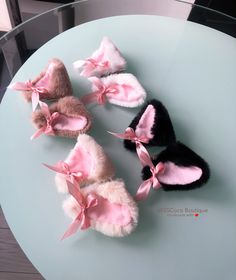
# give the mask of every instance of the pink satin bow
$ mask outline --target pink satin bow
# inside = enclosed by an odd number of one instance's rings
[[[109,61],[102,61],[104,57],[104,50],[95,58],[88,58],[84,60],[81,60],[82,64],[81,67],[84,67],[84,69],[81,73],[82,76],[86,76],[87,77],[91,76],[92,71],[96,68],[98,67],[106,69],[109,69]]]
[[[119,87],[122,85],[116,84],[109,86],[105,86],[99,78],[93,77],[88,80],[92,81],[97,90],[96,91],[86,95],[80,99],[85,104],[96,102],[101,105],[104,105],[106,101],[106,95],[109,94],[114,95],[118,93],[119,93]]]
[[[15,90],[24,91],[28,91],[32,92],[31,101],[32,99],[32,108],[34,112],[39,102],[40,96],[40,94],[48,93],[48,90],[44,87],[40,87],[34,86],[30,79],[29,81],[23,82],[18,82],[13,84],[8,87]]]
[[[87,214],[87,212],[89,209],[98,205],[98,201],[95,194],[90,194],[85,198],[81,193],[71,182],[67,181],[68,188],[69,192],[75,199],[78,203],[81,209],[80,213],[79,213],[63,236],[62,240],[72,235],[77,232],[78,229],[84,230],[88,229],[91,225],[90,224],[90,220]]]
[[[107,132],[121,139],[126,139],[135,142],[136,146],[136,151],[142,165],[145,166],[149,165],[152,175],[149,179],[145,180],[140,186],[134,198],[138,201],[146,199],[151,188],[153,186],[154,189],[158,189],[161,186],[157,178],[158,173],[163,171],[164,167],[163,163],[158,163],[156,167],[153,164],[149,154],[147,150],[142,144],[143,143],[147,143],[149,142],[149,138],[144,135],[138,136],[136,134],[134,130],[130,127],[128,127],[125,131],[125,133],[117,133]]]
[[[151,187],[155,188],[153,189],[158,189],[162,186],[161,185],[157,178],[159,173],[164,171],[164,164],[160,161],[155,167],[154,165],[147,150],[146,149],[141,143],[137,143],[137,153],[142,165],[145,166],[149,166],[151,171],[152,175],[149,179],[145,180],[140,186],[135,196],[136,201],[140,201],[146,199],[150,191]]]
[[[59,112],[55,112],[52,114],[51,114],[47,104],[43,102],[39,101],[39,102],[41,109],[42,112],[45,117],[46,120],[46,124],[37,131],[31,136],[31,140],[32,140],[38,137],[42,134],[51,135],[55,135],[53,128],[53,125],[60,115]]]
[[[85,67],[83,71],[81,72],[81,76],[85,76],[86,77],[90,76],[93,70],[98,67],[106,69],[110,68],[109,67],[109,63],[108,61],[104,61],[104,62],[98,60],[98,59],[89,58],[83,61],[83,65],[81,65]]]
[[[45,164],[43,165],[50,169],[58,173],[60,173],[66,175],[67,179],[74,185],[76,185],[83,180],[85,176],[84,175],[82,172],[73,172],[70,170],[70,166],[65,162],[61,161],[54,166],[48,165],[49,164]]]
[[[129,140],[136,143],[136,144],[140,142],[143,143],[148,143],[150,139],[144,135],[138,136],[136,134],[134,130],[132,129],[134,128],[128,127],[125,131],[124,133],[117,133],[109,132],[109,131],[107,132],[121,139],[124,139]]]

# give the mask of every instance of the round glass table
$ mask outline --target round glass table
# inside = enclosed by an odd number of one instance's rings
[[[30,56],[15,64],[17,53],[8,62],[10,75],[14,76],[10,82],[24,81],[37,76],[51,58],[57,57],[63,61],[68,71],[75,96],[80,97],[90,91],[90,85],[86,78],[80,77],[71,64],[80,58],[88,57],[98,46],[103,36],[108,36],[119,48],[127,61],[127,72],[134,74],[148,92],[148,99],[156,98],[166,106],[170,114],[178,140],[184,143],[207,160],[211,168],[211,177],[208,183],[202,188],[186,192],[176,192],[152,191],[147,200],[138,204],[139,208],[139,223],[137,229],[130,236],[122,238],[110,238],[92,230],[80,231],[70,238],[60,242],[61,236],[71,221],[63,214],[61,205],[66,196],[57,193],[54,182],[54,174],[42,166],[42,162],[52,164],[66,157],[76,140],[71,139],[43,136],[33,141],[29,139],[35,130],[31,123],[31,106],[24,102],[20,94],[7,88],[0,107],[0,128],[2,132],[0,151],[0,203],[11,229],[20,245],[33,264],[47,280],[82,279],[141,279],[192,280],[203,279],[228,280],[235,279],[236,271],[236,219],[236,180],[234,175],[236,152],[235,106],[236,96],[236,42],[235,38],[217,30],[187,20],[195,11],[208,13],[223,17],[235,23],[234,19],[203,8],[177,1],[158,1],[153,4],[135,7],[133,1],[126,1],[126,6],[106,13],[100,14],[97,1],[79,1],[41,15],[24,24],[29,27],[36,21],[61,13],[61,33],[45,43]],[[98,106],[88,107],[93,117],[93,127],[89,133],[103,147],[116,167],[116,177],[124,179],[129,192],[134,195],[141,181],[141,167],[135,154],[125,151],[121,142],[109,135],[107,131],[124,131],[139,110],[119,107],[114,105]],[[24,30],[23,24],[0,39],[1,48],[13,40],[17,51],[19,42],[16,37]],[[75,27],[69,29],[72,18],[73,24],[79,20]],[[163,148],[157,148],[153,152],[160,152]],[[27,46],[27,34],[23,34]],[[166,4],[173,4],[168,10]],[[84,15],[77,18],[77,13]]]

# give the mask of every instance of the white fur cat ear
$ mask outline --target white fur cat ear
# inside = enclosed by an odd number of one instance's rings
[[[65,212],[73,221],[66,233],[64,234],[63,239],[75,233],[79,229],[88,229],[89,227],[106,235],[113,237],[122,237],[130,234],[135,229],[138,222],[138,209],[136,203],[126,189],[123,181],[119,180],[116,180],[103,183],[96,183],[82,189],[80,191],[73,186],[69,181],[68,186],[71,196],[64,201],[63,208]]]
[[[107,102],[117,105],[127,107],[135,107],[139,106],[143,104],[146,98],[146,92],[137,79],[134,75],[127,73],[123,73],[121,74],[114,74],[100,79],[96,77],[89,78],[92,84],[92,93],[86,95],[81,98],[81,100],[84,104],[95,103],[93,102],[103,105]]]
[[[78,186],[82,186],[86,184],[95,182],[99,182],[110,179],[114,176],[115,171],[111,162],[101,146],[90,136],[85,134],[82,134],[78,136],[76,144],[69,154],[67,158],[63,161],[58,162],[55,166],[52,166],[45,164],[45,166],[57,172],[55,178],[56,185],[59,192],[68,192],[66,180],[69,180],[73,183],[77,184]]]
[[[100,45],[99,49],[94,52],[90,57],[84,60],[79,60],[73,63],[74,68],[77,70],[81,71],[79,75],[87,77],[95,76],[99,77],[110,74],[123,71],[124,70],[126,66],[126,62],[117,48],[109,38],[105,37],[104,37]]]

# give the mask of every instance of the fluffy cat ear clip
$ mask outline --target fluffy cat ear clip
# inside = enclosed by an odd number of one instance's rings
[[[107,102],[117,105],[127,107],[135,107],[139,106],[143,104],[146,98],[146,92],[137,79],[134,75],[127,73],[121,74],[114,74],[100,79],[96,77],[89,78],[89,80],[92,84],[92,93],[86,95],[81,98],[81,100],[84,104],[95,103],[93,102],[103,105]]]
[[[90,57],[84,60],[79,60],[73,63],[74,68],[80,71],[80,75],[83,76],[88,77],[95,76],[99,77],[110,74],[123,71],[124,70],[126,66],[126,62],[117,48],[108,37],[104,37],[100,45],[99,49],[94,52]]]
[[[56,172],[55,181],[59,192],[68,192],[67,185],[66,181],[69,181],[78,187],[82,186],[89,183],[99,182],[111,179],[114,175],[115,171],[111,162],[101,146],[90,136],[85,134],[83,134],[78,136],[77,142],[73,149],[70,152],[67,158],[63,161],[58,162],[55,166],[51,166],[46,164],[43,164],[50,169]]]
[[[58,100],[60,101],[54,103],[50,106],[43,102],[39,101],[40,109],[32,113],[32,120],[35,125],[38,129],[31,139],[38,137],[43,134],[54,136],[60,136],[65,137],[76,138],[79,134],[84,133],[90,129],[91,125],[91,116],[85,108],[83,104],[77,98],[72,96],[62,98]]]
[[[191,190],[200,187],[207,182],[210,176],[210,172],[208,164],[198,155],[185,145],[179,142],[176,142],[171,144],[163,151],[158,155],[152,159],[144,146],[139,143],[138,154],[140,160],[143,166],[142,175],[144,181],[139,188],[136,195],[136,200],[142,200],[146,199],[151,188],[158,189],[162,187],[164,191]]]
[[[19,82],[9,85],[9,88],[12,89],[23,92],[23,96],[28,102],[32,102],[33,112],[35,110],[40,100],[46,100],[57,99],[66,96],[72,95],[72,89],[70,80],[66,69],[63,63],[59,59],[53,58],[48,64],[45,70],[40,73],[38,77],[33,80],[29,80],[25,82]]]
[[[74,186],[71,182],[67,182],[69,192],[71,196],[63,202],[63,208],[65,212],[73,221],[61,239],[64,239],[74,234],[79,229],[84,230],[91,228],[108,236],[115,237],[122,237],[130,234],[135,229],[138,222],[138,209],[136,204],[132,197],[126,190],[124,182],[121,180],[115,180],[102,183],[95,183],[80,190]]]
[[[124,147],[129,150],[136,150],[137,143],[141,143],[145,146],[162,146],[167,145],[175,141],[175,135],[174,131],[168,112],[162,103],[157,100],[153,99],[145,104],[138,114],[132,121],[128,128],[126,129],[124,133],[116,133],[108,132],[111,134],[119,138],[124,139]]]

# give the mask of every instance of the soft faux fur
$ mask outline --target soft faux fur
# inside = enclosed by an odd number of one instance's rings
[[[49,108],[51,114],[55,112],[58,112],[63,115],[67,117],[77,118],[81,116],[85,117],[87,121],[86,125],[80,130],[68,130],[60,129],[62,130],[53,129],[55,136],[59,136],[66,137],[75,138],[80,134],[87,132],[90,129],[91,125],[91,116],[84,106],[77,97],[69,96],[59,99],[59,101],[52,104]],[[44,114],[43,114],[41,110],[38,110],[32,113],[32,120],[36,127],[39,129],[46,125],[47,121]]]
[[[80,183],[80,187],[86,184],[97,182],[100,182],[111,179],[114,176],[115,172],[114,168],[109,158],[106,154],[101,146],[89,135],[84,134],[78,136],[76,145],[71,151],[67,158],[65,161],[67,164],[73,156],[77,149],[81,147],[89,153],[93,163],[90,170],[88,176]],[[62,174],[57,173],[55,177],[55,181],[59,192],[64,192],[64,193],[68,191],[66,181],[66,176]]]
[[[120,52],[110,39],[106,37],[104,37],[100,45],[99,49],[94,52],[88,59],[84,60],[79,60],[73,63],[74,68],[82,72],[79,74],[82,76],[88,77],[95,76],[99,77],[110,74],[123,71],[124,70],[126,66],[126,62],[124,58],[122,56]],[[85,61],[91,59],[99,64],[95,64],[93,68],[90,66],[92,65]],[[107,64],[107,67],[101,67],[102,64]]]
[[[31,81],[33,86],[37,87],[43,87],[47,89],[47,93],[41,94],[40,93],[40,98],[41,100],[48,99],[57,99],[65,96],[69,96],[72,95],[72,88],[70,80],[66,69],[62,61],[56,58],[55,58],[51,60],[50,60],[45,70],[42,71],[35,79]],[[31,102],[31,94],[33,93],[26,91],[23,95],[28,102]]]
[[[94,193],[99,195],[106,199],[111,203],[120,204],[128,207],[130,214],[131,218],[131,222],[125,226],[115,225],[117,224],[102,223],[98,221],[94,220],[90,220],[92,228],[106,235],[113,237],[122,237],[128,235],[136,228],[138,221],[138,208],[135,202],[131,196],[127,191],[124,182],[121,180],[113,180],[115,181],[110,181],[103,183],[96,183],[87,187],[83,188],[81,191],[85,197],[90,193]],[[77,215],[78,215],[80,211],[80,207],[75,199],[71,196],[65,200],[63,204],[63,208],[65,212],[70,218],[75,219]]]
[[[164,163],[167,162],[171,162],[178,166],[187,167],[197,167],[201,169],[202,173],[201,177],[197,180],[189,184],[168,185],[163,183],[159,180],[162,186],[164,191],[187,190],[194,189],[200,187],[207,182],[210,176],[210,170],[208,164],[198,155],[189,148],[180,142],[176,142],[171,144],[163,151],[152,160],[152,161],[155,166],[160,162]],[[148,180],[151,176],[150,168],[147,166],[145,166],[142,171],[142,176],[143,180]]]
[[[140,119],[144,113],[148,105],[152,105],[155,109],[155,117],[153,125],[151,129],[151,131],[153,135],[153,137],[147,144],[143,143],[144,146],[164,146],[169,144],[173,142],[175,142],[175,134],[170,117],[167,110],[161,102],[155,99],[152,100],[147,102],[142,108],[135,118],[134,118],[129,126],[135,130],[138,124]],[[136,151],[136,145],[135,143],[130,141],[131,140],[124,140],[124,147],[127,149],[131,150]]]

